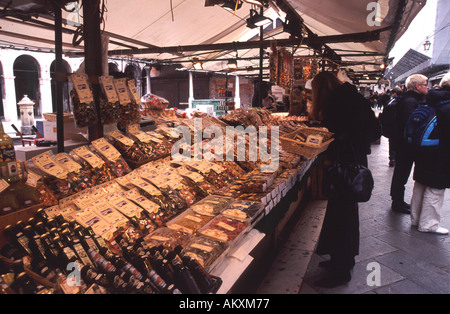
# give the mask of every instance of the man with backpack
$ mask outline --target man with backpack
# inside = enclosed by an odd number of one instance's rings
[[[411,172],[414,161],[413,151],[404,138],[404,130],[407,122],[411,114],[419,105],[425,103],[425,97],[428,92],[428,78],[420,74],[414,74],[407,78],[406,83],[407,90],[402,96],[397,105],[396,120],[398,124],[390,138],[396,152],[395,166],[391,184],[392,210],[396,212],[407,214],[411,214],[410,205],[404,201],[405,187]]]

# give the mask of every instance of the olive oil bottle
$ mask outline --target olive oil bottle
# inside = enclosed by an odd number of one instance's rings
[[[18,173],[18,171],[15,154],[14,143],[11,137],[7,134],[4,131],[2,123],[0,121],[0,160],[1,178],[10,183],[15,182],[20,180]]]

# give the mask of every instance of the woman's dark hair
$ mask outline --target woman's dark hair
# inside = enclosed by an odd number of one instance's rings
[[[315,120],[320,121],[324,119],[323,113],[326,109],[329,99],[330,95],[341,83],[335,74],[331,72],[322,72],[317,74],[312,81],[312,100],[311,117]]]

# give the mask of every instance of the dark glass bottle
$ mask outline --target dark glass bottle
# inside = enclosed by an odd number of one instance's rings
[[[183,293],[188,294],[202,294],[189,268],[184,265],[181,259],[178,255],[175,255],[171,262],[173,266],[174,270],[174,274],[175,284],[178,288],[180,288]]]
[[[197,260],[190,257],[186,255],[182,255],[183,264],[187,266],[191,272],[202,293],[208,293],[212,291],[216,284],[216,280],[214,280],[204,268]]]
[[[11,225],[9,225],[5,227],[4,232],[7,236],[9,241],[13,245],[18,249],[25,255],[27,255],[32,256],[32,252],[29,246],[29,239],[20,231]]]

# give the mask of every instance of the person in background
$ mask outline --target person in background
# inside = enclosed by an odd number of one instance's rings
[[[445,194],[445,190],[450,187],[450,72],[443,77],[440,83],[439,89],[431,89],[427,95],[427,104],[435,109],[437,118],[437,126],[439,137],[439,146],[437,151],[428,151],[416,153],[415,158],[415,164],[413,178],[415,180],[411,202],[411,226],[417,226],[420,232],[427,232],[439,234],[448,234],[449,230],[440,226],[440,221]]]
[[[310,114],[312,119],[320,122],[322,126],[334,133],[334,140],[328,148],[324,156],[326,165],[338,160],[342,162],[356,162],[365,166],[368,164],[367,155],[371,153],[370,144],[381,137],[381,128],[368,100],[358,92],[355,86],[347,82],[342,84],[332,72],[321,72],[312,80],[312,105]],[[318,265],[328,268],[329,272],[326,276],[315,283],[315,285],[329,288],[344,284],[351,280],[351,271],[355,263],[355,256],[359,254],[359,218],[358,203],[353,200],[343,196],[329,198],[321,234],[316,252],[320,255],[330,255],[330,260],[322,262]]]
[[[386,107],[391,105],[396,106],[401,95],[402,95],[403,91],[400,87],[396,87],[392,90],[391,94],[391,98],[387,105],[383,108],[386,108]],[[395,166],[395,162],[396,154],[394,144],[394,140],[391,140],[390,136],[388,137],[389,149],[389,167],[393,167]],[[395,126],[391,126],[388,128],[392,129],[390,130],[395,129]],[[393,118],[392,120],[395,120],[395,116]]]
[[[407,78],[406,83],[407,90],[402,96],[397,105],[397,128],[391,138],[396,152],[395,166],[391,183],[391,188],[390,193],[392,200],[391,208],[395,212],[407,214],[411,214],[410,205],[404,201],[405,187],[411,172],[413,164],[413,153],[404,139],[403,131],[409,117],[419,104],[425,102],[425,96],[428,91],[428,78],[420,74],[414,74]]]

